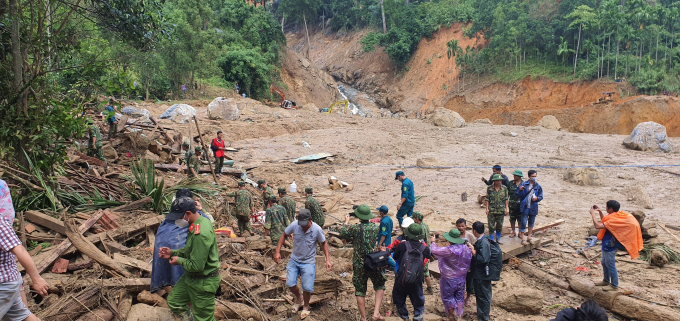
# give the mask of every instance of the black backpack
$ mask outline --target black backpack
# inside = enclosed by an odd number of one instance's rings
[[[387,268],[389,265],[389,252],[385,251],[377,251],[365,254],[364,259],[364,269],[368,271],[380,271]],[[359,225],[361,233],[360,241],[364,241],[363,224],[360,223]]]
[[[409,287],[422,286],[424,279],[424,267],[423,252],[426,246],[421,243],[418,248],[413,248],[410,243],[410,241],[405,241],[406,252],[400,260],[396,279],[396,283],[404,287]]]
[[[503,257],[503,253],[501,249],[499,244],[493,240],[489,238],[490,250],[491,254],[490,256],[490,260],[488,264],[489,268],[489,272],[492,281],[496,281],[500,280],[500,276],[502,268]]]

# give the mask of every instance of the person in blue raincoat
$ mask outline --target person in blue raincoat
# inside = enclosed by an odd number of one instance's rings
[[[160,259],[158,255],[160,247],[166,247],[172,250],[181,248],[185,246],[188,233],[188,223],[180,217],[170,216],[174,214],[169,213],[159,227],[156,234],[152,266],[150,291],[153,293],[167,286],[174,286],[184,273],[184,268],[180,265],[171,265],[168,260]],[[175,198],[186,197],[194,197],[189,189],[183,188],[176,192]],[[198,212],[204,217],[210,219],[207,215],[199,210]]]

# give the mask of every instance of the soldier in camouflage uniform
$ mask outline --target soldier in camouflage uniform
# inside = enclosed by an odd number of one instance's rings
[[[286,228],[290,223],[285,208],[278,204],[277,199],[275,195],[271,195],[268,203],[269,207],[266,211],[265,224],[265,236],[271,236],[272,244],[277,244],[281,236],[284,232]]]
[[[312,221],[318,225],[323,228],[325,221],[325,215],[321,206],[317,200],[313,196],[313,188],[308,186],[309,187],[305,187],[305,192],[307,199],[305,202],[305,209],[310,210],[312,217]]]
[[[295,221],[295,212],[296,204],[294,200],[288,196],[287,195],[285,187],[280,187],[278,188],[279,200],[279,204],[285,208],[289,221],[291,222]]]
[[[520,204],[521,201],[517,195],[516,192],[519,187],[523,182],[522,178],[523,174],[521,170],[516,170],[513,172],[514,180],[508,185],[509,203],[509,218],[511,226],[511,233],[509,237],[513,238],[516,236],[515,227],[515,222],[519,226],[521,217]]]
[[[345,225],[340,231],[340,239],[354,242],[354,251],[352,259],[353,267],[353,276],[352,281],[355,288],[355,295],[361,316],[361,320],[366,320],[365,299],[368,279],[370,278],[375,292],[375,306],[373,316],[373,320],[381,319],[380,312],[380,308],[384,294],[386,277],[379,271],[366,271],[364,267],[364,256],[377,250],[376,240],[379,234],[378,225],[368,222],[373,216],[370,209],[367,205],[361,204],[354,212],[357,218],[361,220],[360,224],[349,225],[350,216],[346,214],[345,221]]]
[[[101,160],[105,160],[103,153],[102,147],[103,145],[102,141],[100,128],[96,125],[94,123],[90,118],[88,121],[89,126],[88,133],[88,150],[87,155],[92,157],[96,157]]]
[[[421,225],[422,229],[423,240],[427,246],[430,246],[430,233],[429,226],[423,222],[423,215],[419,212],[414,212],[412,216],[414,222]],[[430,276],[429,267],[429,260],[424,267],[424,273],[425,281],[427,286],[426,293],[431,295],[435,293],[434,292]]]
[[[245,187],[245,181],[239,181],[238,184],[239,190],[231,193],[226,194],[227,197],[235,197],[235,215],[238,222],[239,236],[242,236],[244,232],[248,231],[251,235],[253,233],[251,225],[251,214],[255,212],[255,208],[254,203],[252,197]]]
[[[261,179],[257,181],[258,187],[261,191],[262,189],[263,210],[266,211],[268,207],[268,201],[270,198],[270,196],[275,196],[272,188],[268,186],[265,180]]]
[[[509,199],[507,187],[502,185],[503,177],[499,174],[494,174],[492,177],[493,184],[487,188],[486,207],[486,212],[488,220],[489,236],[492,240],[494,237],[494,230],[495,232],[496,241],[500,244],[502,244],[500,239],[504,220],[504,215],[509,215]]]
[[[197,146],[193,155],[190,156],[187,160],[187,168],[186,172],[189,178],[197,178],[200,171],[200,168],[201,164],[200,159],[202,152],[202,151],[201,147]]]

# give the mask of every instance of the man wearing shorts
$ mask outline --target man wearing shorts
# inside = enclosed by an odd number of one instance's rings
[[[325,262],[327,271],[331,271],[332,265],[330,259],[329,249],[322,228],[311,220],[311,212],[307,209],[301,209],[295,221],[289,225],[279,239],[275,253],[274,259],[277,264],[281,261],[280,251],[286,238],[292,235],[294,238],[293,250],[287,266],[286,285],[297,300],[293,306],[293,312],[296,313],[302,305],[303,309],[300,318],[303,319],[310,315],[309,301],[313,291],[316,269],[316,244],[318,243],[323,249],[325,257]],[[300,292],[297,282],[297,277],[301,277],[302,295]]]

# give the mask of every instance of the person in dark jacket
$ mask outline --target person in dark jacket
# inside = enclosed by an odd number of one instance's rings
[[[485,178],[483,176],[481,180],[488,186],[491,186],[493,183],[493,177],[496,173],[497,174],[501,175],[502,179],[502,185],[508,187],[509,187],[510,183],[509,179],[506,175],[502,173],[502,169],[500,165],[494,165],[492,168],[492,174],[491,176],[488,180]]]
[[[491,264],[491,245],[489,240],[484,233],[484,224],[478,221],[472,225],[473,235],[478,239],[473,246],[469,245],[472,251],[472,261],[471,265],[473,270],[473,281],[475,294],[477,305],[477,321],[488,321],[489,317],[492,297],[492,288],[491,281],[497,278],[500,273],[497,266]]]
[[[399,278],[395,278],[395,283],[393,289],[392,296],[393,302],[397,308],[397,314],[403,320],[409,320],[409,315],[406,303],[407,296],[413,305],[414,315],[412,320],[417,321],[423,320],[425,305],[425,300],[422,283],[424,279],[420,281],[419,285],[411,287],[403,286],[400,282]],[[408,242],[412,248],[416,249],[422,247],[423,249],[422,254],[424,259],[432,259],[429,247],[421,243],[423,238],[421,225],[414,223],[404,230],[408,241],[400,242],[398,246],[393,251],[395,261],[407,260],[407,248],[406,243]]]
[[[608,316],[606,310],[594,301],[592,300],[588,300],[579,306],[575,308],[566,308],[557,313],[556,317],[550,321],[608,321]]]

